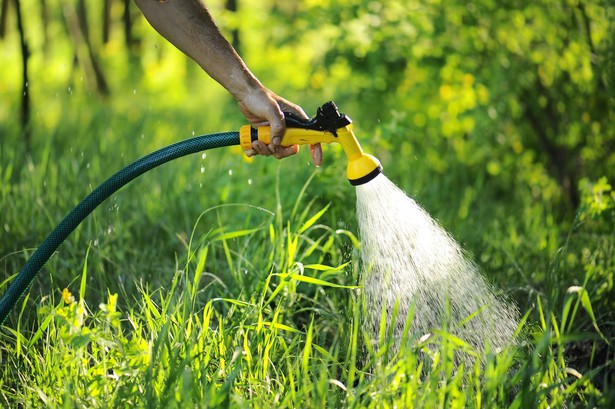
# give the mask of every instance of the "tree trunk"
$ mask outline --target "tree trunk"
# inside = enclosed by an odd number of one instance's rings
[[[49,32],[48,28],[49,24],[49,11],[47,6],[47,2],[44,0],[40,0],[41,16],[40,14],[42,26],[43,40],[43,52],[46,57],[49,49]]]
[[[9,3],[9,0],[0,0],[1,1],[0,8],[0,39],[3,39],[6,33],[6,26]]]
[[[125,43],[128,49],[128,50],[132,52],[133,44],[134,46],[134,41],[132,33],[132,22],[130,10],[130,6],[131,0],[124,0],[123,26],[124,28]]]
[[[30,114],[31,108],[31,104],[29,91],[28,62],[30,54],[29,47],[25,36],[25,32],[21,10],[21,5],[19,0],[14,0],[15,7],[16,11],[17,23],[20,39],[22,58],[22,71],[23,77],[20,116],[20,120],[22,128],[22,134],[25,140],[27,150],[29,150],[31,143]]]
[[[111,0],[104,0],[103,5],[103,12],[102,17],[103,21],[102,30],[102,43],[104,44],[108,43],[110,37],[111,17]]]
[[[103,96],[108,96],[110,93],[106,80],[98,62],[88,37],[88,32],[87,19],[85,19],[85,3],[81,0],[79,3],[79,10],[75,10],[75,8],[70,2],[66,2],[63,9],[63,12],[70,36],[76,51],[76,57],[84,71],[85,77],[90,86]]]
[[[236,27],[232,29],[231,34],[231,43],[233,47],[239,54],[240,52],[240,44],[239,31]],[[229,11],[236,13],[238,9],[238,5],[237,0],[226,0],[225,8]]]

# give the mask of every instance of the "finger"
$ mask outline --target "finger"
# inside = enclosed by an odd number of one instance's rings
[[[254,150],[257,154],[261,155],[268,156],[272,155],[273,152],[269,149],[268,145],[263,142],[259,140],[257,140],[252,143],[252,150]]]
[[[322,148],[320,143],[317,144],[309,145],[311,155],[314,165],[318,167],[321,166],[322,162]]]
[[[266,118],[269,120],[271,136],[271,140],[273,145],[279,146],[286,130],[286,126],[284,116],[282,112],[277,105],[271,107],[274,112],[271,112],[269,118]]]
[[[279,97],[278,98],[278,103],[281,109],[286,112],[290,112],[301,117],[305,119],[309,119],[309,117],[301,107],[283,98]]]
[[[278,158],[276,159],[281,159],[289,156],[294,155],[299,151],[299,146],[297,145],[289,145],[291,146],[282,147],[278,147],[276,153],[274,153],[274,157]]]

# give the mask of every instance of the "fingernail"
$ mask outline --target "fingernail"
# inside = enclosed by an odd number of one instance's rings
[[[274,137],[272,140],[273,145],[280,145],[281,141],[280,137]]]
[[[253,156],[255,152],[251,149],[249,151],[248,149],[245,153],[247,157],[251,157]]]
[[[322,154],[316,153],[313,157],[313,161],[316,167],[320,167],[322,163]]]

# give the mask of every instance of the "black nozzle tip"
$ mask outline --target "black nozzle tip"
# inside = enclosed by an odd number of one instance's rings
[[[379,166],[370,172],[368,174],[357,179],[349,179],[350,184],[354,186],[357,186],[365,184],[371,181],[372,180],[381,173],[382,173],[382,166]]]

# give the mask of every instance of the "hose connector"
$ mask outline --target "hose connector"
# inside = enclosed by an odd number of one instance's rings
[[[313,119],[305,120],[293,114],[285,112],[286,130],[281,142],[282,146],[324,143],[340,143],[348,159],[347,176],[350,183],[355,186],[367,183],[376,177],[383,170],[379,161],[371,155],[364,153],[353,132],[351,119],[346,115],[340,113],[334,102],[330,101],[317,109],[317,114]],[[244,150],[252,149],[252,141],[260,140],[269,145],[271,138],[269,126],[253,128],[249,125],[245,125],[240,130],[240,144]]]

